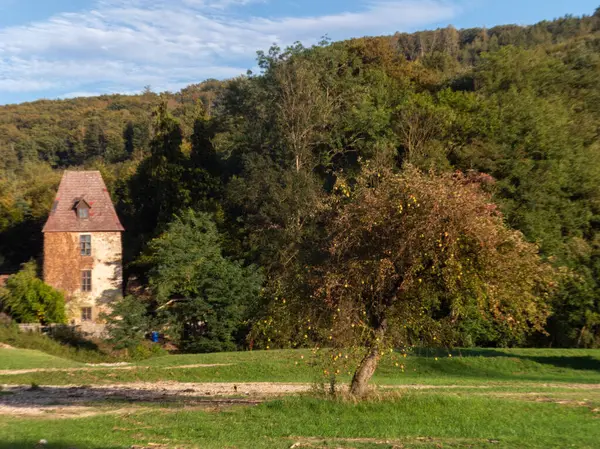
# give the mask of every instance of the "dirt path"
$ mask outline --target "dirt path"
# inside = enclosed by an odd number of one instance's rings
[[[22,369],[0,370],[0,375],[15,375],[42,372],[79,372],[103,370],[124,370],[147,369],[153,368],[156,369],[185,369],[209,367],[228,366],[233,364],[198,364],[174,366],[160,366],[156,367],[124,364],[87,364],[90,365],[86,367],[70,368],[40,368]]]
[[[90,386],[48,386],[33,388],[23,385],[2,385],[0,396],[0,415],[23,416],[48,415],[52,417],[78,417],[106,413],[115,413],[117,409],[123,411],[123,404],[129,405],[125,410],[131,411],[131,406],[137,404],[136,411],[148,403],[157,403],[161,404],[176,403],[180,405],[207,408],[237,405],[252,405],[260,403],[266,398],[278,395],[299,393],[309,391],[313,387],[309,384],[249,383],[195,383],[161,382],[149,383],[138,382],[134,383]]]
[[[0,385],[0,415],[41,415],[48,414],[53,417],[71,417],[90,416],[90,414],[113,413],[117,410],[130,410],[134,406],[137,411],[151,403],[160,404],[175,404],[185,407],[208,408],[235,405],[254,405],[274,396],[303,393],[313,391],[314,385],[307,383],[243,382],[239,383],[189,383],[170,381],[159,382],[137,382],[87,386],[73,385],[33,387],[26,385]],[[495,385],[395,385],[393,386],[379,386],[382,395],[387,391],[422,390],[491,389]],[[580,384],[538,384],[537,387],[580,390],[600,390],[600,385]]]

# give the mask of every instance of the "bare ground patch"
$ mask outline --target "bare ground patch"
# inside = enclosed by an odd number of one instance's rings
[[[155,369],[182,369],[201,368],[225,366],[229,366],[232,364],[198,364],[174,366],[163,366],[155,367],[132,365],[121,362],[122,363],[108,364],[87,364],[87,367],[73,368],[36,368],[24,369],[0,370],[0,375],[15,375],[44,372],[85,372],[103,370],[101,369],[118,370]]]
[[[9,415],[13,417],[29,417],[54,419],[58,418],[62,419],[75,418],[85,418],[105,414],[125,414],[140,411],[140,408],[122,408],[114,409],[80,406],[55,406],[33,407],[14,407],[1,405],[0,408],[0,415]]]
[[[33,388],[23,385],[3,385],[2,390],[4,394],[0,396],[0,415],[41,415],[51,412],[67,417],[90,416],[89,413],[97,414],[109,412],[96,409],[104,407],[117,406],[125,404],[142,406],[149,403],[183,406],[193,406],[208,408],[238,405],[256,405],[269,396],[305,392],[311,389],[311,384],[240,383],[192,383],[164,382],[146,383],[138,382],[134,383],[88,386],[46,386]]]
[[[92,416],[89,414],[114,413],[118,410],[138,410],[153,403],[157,407],[195,407],[206,408],[239,405],[255,405],[266,399],[276,396],[313,392],[314,385],[309,383],[281,383],[263,382],[227,383],[187,383],[171,381],[160,382],[137,382],[102,385],[77,385],[55,386],[48,385],[34,388],[28,385],[2,385],[0,399],[0,415],[42,415],[50,413],[55,416],[70,417]],[[595,403],[566,397],[556,397],[540,392],[503,392],[483,391],[479,394],[518,398],[535,401],[549,401],[574,405],[589,406]],[[379,393],[415,390],[452,390],[461,389],[488,390],[492,386],[438,385],[398,385],[396,386],[378,386]],[[597,391],[600,385],[574,384],[559,384],[554,386],[558,388],[585,391],[593,389]],[[340,391],[345,391],[347,386],[341,386]]]

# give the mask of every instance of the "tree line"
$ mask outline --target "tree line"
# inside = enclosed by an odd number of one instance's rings
[[[8,272],[41,252],[41,231],[62,168],[79,167],[101,169],[124,224],[126,275],[143,286],[114,312],[129,310],[140,324],[113,332],[124,342],[159,324],[184,348],[191,351],[223,350],[243,346],[261,347],[294,346],[367,338],[365,345],[380,352],[384,349],[370,343],[379,337],[412,344],[600,346],[600,150],[598,137],[600,116],[600,11],[592,15],[547,21],[528,27],[506,26],[484,29],[457,30],[451,27],[433,31],[324,43],[307,49],[299,44],[258,53],[259,72],[225,81],[210,81],[173,93],[116,96],[31,103],[0,108],[0,264]]]

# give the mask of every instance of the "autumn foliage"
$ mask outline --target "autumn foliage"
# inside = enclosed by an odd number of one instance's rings
[[[350,193],[338,195],[333,208],[334,218],[328,223],[327,263],[314,268],[312,279],[314,290],[310,310],[317,315],[313,320],[329,327],[331,342],[338,346],[364,347],[366,355],[355,373],[352,391],[361,395],[382,353],[394,347],[416,341],[451,345],[464,342],[474,330],[475,322],[506,341],[515,341],[529,332],[542,330],[548,314],[547,293],[553,287],[554,271],[538,256],[538,247],[525,241],[521,233],[506,227],[502,216],[480,184],[491,179],[465,175],[458,172],[439,175],[423,173],[410,166],[399,173],[367,168]],[[340,180],[341,190],[347,192],[344,182]]]

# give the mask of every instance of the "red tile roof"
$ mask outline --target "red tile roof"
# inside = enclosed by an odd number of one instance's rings
[[[62,178],[50,215],[44,227],[42,232],[83,232],[106,231],[124,231],[115,210],[108,191],[99,171],[65,171]],[[74,206],[83,199],[90,205],[89,218],[85,219],[79,219]]]

